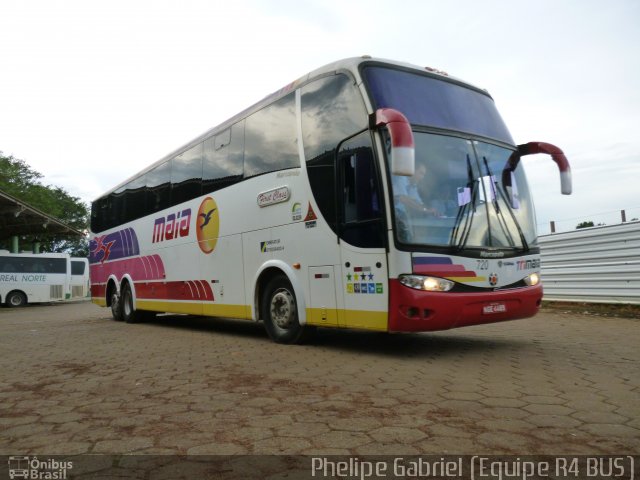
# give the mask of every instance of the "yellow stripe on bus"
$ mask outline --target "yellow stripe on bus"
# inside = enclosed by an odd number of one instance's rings
[[[388,331],[388,312],[351,310],[339,309],[307,308],[307,324],[317,326],[350,328],[380,331]]]
[[[317,326],[361,329],[379,331],[388,331],[388,316],[386,312],[337,309],[307,308],[307,324]],[[222,305],[204,304],[197,302],[180,302],[149,300],[137,300],[137,308],[141,310],[219,317],[241,319],[251,319],[251,307],[247,305]],[[102,299],[93,299],[94,303],[105,307],[106,302]]]
[[[251,308],[247,305],[220,305],[204,304],[197,302],[177,302],[149,300],[137,300],[137,308],[143,310],[198,315],[243,319],[251,319]]]

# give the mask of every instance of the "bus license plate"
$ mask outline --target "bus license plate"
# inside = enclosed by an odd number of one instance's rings
[[[490,314],[503,313],[507,311],[506,305],[502,303],[498,303],[500,304],[495,304],[485,305],[483,308],[483,314]]]

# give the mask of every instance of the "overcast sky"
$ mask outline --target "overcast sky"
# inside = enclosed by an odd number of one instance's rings
[[[525,163],[536,204],[540,234],[548,232],[548,221],[556,220],[561,230],[571,229],[583,219],[615,224],[624,208],[629,219],[640,216],[640,4],[638,0],[432,1],[345,0],[113,1],[0,0],[0,152],[22,159],[45,176],[45,183],[58,185],[88,202],[198,135],[311,70],[338,59],[365,54],[436,67],[490,91],[516,142],[547,141],[562,148],[571,162],[574,180],[574,196],[561,196],[556,165],[545,156],[528,157]]]

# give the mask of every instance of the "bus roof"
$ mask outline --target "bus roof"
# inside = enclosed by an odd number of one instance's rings
[[[363,55],[364,56],[347,58],[330,63],[306,74],[282,88],[268,95],[261,100],[218,125],[210,129],[133,175],[129,177],[98,197],[96,200],[116,191],[134,179],[150,171],[159,165],[182,153],[215,134],[225,130],[235,123],[268,105],[315,78],[341,71],[349,71],[354,75],[360,84],[362,80],[359,74],[359,67],[363,64],[368,63],[383,64],[418,71],[432,75],[444,80],[459,84],[489,95],[487,91],[455,77],[450,76],[445,72],[435,68],[418,66],[414,64],[392,60],[379,58]]]
[[[8,250],[0,250],[0,256],[15,257],[31,257],[54,258],[67,258],[67,257],[71,258],[68,253],[55,253],[49,252],[39,253],[35,253],[23,251],[24,252],[13,253]]]

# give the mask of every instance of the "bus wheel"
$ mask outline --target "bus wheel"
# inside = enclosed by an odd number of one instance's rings
[[[19,307],[23,306],[27,304],[27,298],[25,294],[19,291],[11,291],[6,297],[6,305],[9,307]]]
[[[289,344],[301,343],[309,338],[312,332],[312,327],[301,326],[298,320],[298,310],[295,295],[292,287],[286,276],[279,275],[270,280],[264,291],[261,304],[262,310],[262,319],[264,320],[265,328],[270,338],[275,342]]]
[[[123,321],[122,313],[121,298],[114,286],[111,296],[111,305],[110,303],[112,315],[114,320],[119,321]]]
[[[139,322],[142,318],[142,312],[135,310],[133,304],[133,294],[130,285],[127,283],[125,283],[122,288],[121,303],[122,319],[127,323],[135,323]]]

